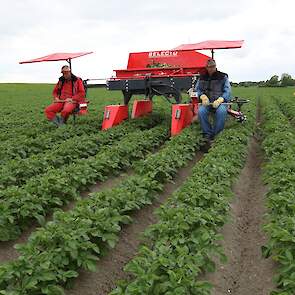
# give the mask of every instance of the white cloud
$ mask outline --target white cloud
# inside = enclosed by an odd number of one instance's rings
[[[55,52],[95,51],[94,54],[73,60],[73,72],[84,78],[104,78],[112,75],[112,70],[126,67],[129,52],[169,49],[183,43],[193,43],[213,39],[228,40],[245,39],[245,46],[241,49],[215,51],[219,69],[227,72],[233,81],[252,80],[264,80],[275,74],[287,72],[295,77],[294,57],[295,37],[295,23],[293,15],[295,6],[292,0],[274,1],[275,0],[245,1],[226,0],[222,1],[213,0],[209,2],[197,0],[144,1],[134,0],[117,1],[73,0],[69,2],[54,0],[19,0],[13,2],[1,1],[0,36],[0,82],[55,82],[59,74],[59,69],[63,62],[57,62],[19,65],[18,61],[39,57]]]

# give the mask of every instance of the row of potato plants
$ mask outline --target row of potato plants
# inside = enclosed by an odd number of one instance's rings
[[[267,198],[267,202],[268,212],[266,216],[266,221],[264,229],[268,235],[269,239],[268,243],[262,248],[263,254],[266,258],[271,256],[278,266],[275,280],[277,288],[270,294],[290,295],[295,293],[295,231],[295,135],[295,129],[290,123],[287,117],[281,112],[274,99],[268,97],[263,99],[263,117],[264,121],[262,130],[263,140],[262,144],[267,162],[264,168],[264,180],[268,187]]]
[[[44,119],[44,114],[41,114],[38,109],[37,111],[36,109],[28,111],[28,109],[23,109],[19,106],[18,105],[14,105],[13,107],[13,111],[6,109],[4,114],[1,114],[0,125],[0,130],[2,131],[6,129],[11,127],[16,128],[20,127],[23,125],[31,127],[33,127],[35,119]],[[43,120],[39,123],[42,127],[46,126],[46,122],[47,121]]]
[[[292,124],[295,124],[295,104],[294,97],[288,97],[280,95],[280,96],[274,98],[280,107],[280,108],[282,111],[288,118]]]
[[[3,241],[14,239],[20,235],[23,229],[35,219],[42,224],[46,215],[52,208],[61,206],[78,197],[80,191],[84,190],[91,184],[105,180],[109,175],[118,173],[119,170],[127,169],[136,160],[143,158],[145,154],[161,145],[168,137],[168,128],[166,124],[163,124],[148,130],[140,131],[136,131],[126,135],[124,138],[113,145],[102,148],[100,152],[95,155],[57,169],[48,170],[45,174],[31,178],[23,187],[12,186],[0,192],[0,240]]]
[[[254,121],[255,104],[253,101],[251,106],[247,108],[253,113],[248,113],[248,121],[242,125],[238,123],[224,130],[217,138],[214,144],[202,161],[193,168],[193,173],[179,189],[156,211],[159,222],[149,227],[145,232],[145,241],[141,246],[137,254],[125,267],[125,271],[132,275],[130,280],[119,282],[118,287],[109,294],[115,295],[124,294],[133,295],[138,294],[155,295],[164,294],[168,295],[210,294],[211,284],[196,278],[205,271],[214,271],[215,267],[213,257],[219,256],[222,261],[227,260],[219,243],[221,238],[218,232],[228,219],[229,202],[233,195],[231,188],[244,164],[247,152],[248,143],[254,127]]]
[[[55,133],[60,133],[60,130],[52,123],[46,120],[44,123],[44,118],[40,119],[34,118],[31,123],[24,123],[19,126],[9,126],[1,129],[0,137],[1,145],[7,141],[13,143],[17,138],[21,139],[35,139],[42,135],[48,135],[48,138],[52,133],[53,137]],[[89,129],[97,129],[101,125],[99,125],[102,120],[93,115],[91,116],[87,115],[90,117],[84,118],[79,118],[75,124],[75,126],[71,121],[73,120],[68,120],[67,127],[70,129],[74,129],[78,126],[78,133],[80,128],[81,129],[85,128],[86,132]]]
[[[55,127],[47,132],[38,129],[38,120],[33,120],[32,132],[27,133],[27,128],[24,127],[23,131],[24,135],[14,136],[13,132],[14,128],[12,127],[7,131],[9,135],[9,140],[3,141],[0,142],[0,164],[3,164],[11,159],[17,159],[26,158],[34,154],[37,154],[46,150],[49,150],[62,142],[75,136],[81,136],[85,134],[94,134],[101,130],[102,116],[103,112],[101,112],[101,116],[98,117],[93,115],[90,115],[79,118],[77,123],[74,126],[71,122],[61,128],[57,128]],[[155,108],[154,113],[162,116],[167,116],[167,107],[166,109],[161,105],[157,105]],[[46,124],[51,124],[50,122],[46,122]]]
[[[109,247],[114,247],[121,229],[122,224],[131,222],[130,213],[152,202],[159,192],[163,190],[163,184],[173,178],[179,168],[184,166],[195,154],[202,140],[198,125],[185,129],[179,136],[171,138],[157,153],[150,155],[145,159],[134,164],[135,174],[114,188],[91,194],[89,198],[78,201],[74,209],[68,212],[56,211],[53,220],[44,227],[36,231],[29,239],[27,244],[16,246],[21,256],[16,260],[0,266],[0,294],[10,295],[63,294],[63,286],[73,278],[78,276],[78,271],[81,267],[90,270],[95,270],[97,261],[102,253]]]
[[[79,133],[76,135],[82,135],[85,129],[85,133],[89,134],[88,129],[92,132],[95,132],[101,129],[101,124],[103,116],[103,106],[109,102],[114,103],[115,100],[109,98],[102,92],[104,98],[103,100],[95,98],[90,105],[89,114],[78,118],[77,123],[73,126],[73,120],[70,116],[65,132],[63,128],[58,128],[58,129],[45,119],[42,105],[30,104],[30,108],[25,108],[28,106],[19,104],[19,100],[15,105],[13,96],[9,103],[9,105],[13,104],[11,118],[7,118],[7,112],[5,110],[5,116],[1,117],[3,124],[0,124],[0,164],[3,163],[1,145],[5,144],[9,151],[9,147],[15,151],[8,152],[8,156],[4,153],[5,159],[16,158],[22,158],[27,157],[28,154],[34,154],[40,143],[39,136],[44,136],[59,133],[72,133],[74,136],[76,128]],[[163,104],[155,103],[154,111],[162,113],[166,113],[169,108],[163,108]],[[24,144],[22,142],[26,143],[30,147],[21,148]],[[53,142],[59,140],[58,135],[57,138],[53,138]],[[19,115],[20,110],[24,115]],[[6,145],[4,140],[8,140]],[[64,140],[62,137],[60,141]],[[31,149],[30,146],[34,146]]]
[[[0,190],[12,185],[21,186],[29,179],[35,175],[39,175],[45,173],[47,170],[60,167],[90,156],[94,156],[103,146],[110,145],[122,138],[130,132],[142,129],[147,129],[153,127],[162,121],[162,116],[155,114],[141,119],[124,122],[120,125],[103,132],[98,131],[94,134],[78,136],[73,137],[65,141],[58,145],[53,146],[50,150],[30,157],[25,159],[14,159],[1,166],[0,171]]]
[[[38,136],[41,132],[44,133],[51,132],[57,128],[52,124],[48,124],[48,122],[39,122],[34,120],[31,124],[23,124],[18,126],[14,126],[9,124],[5,124],[8,126],[1,126],[0,135],[0,140],[1,144],[5,141],[12,139],[10,138],[23,137],[21,138],[29,137],[34,138]],[[19,118],[17,120],[21,121]]]
[[[29,138],[34,139],[43,134],[49,135],[58,132],[56,126],[45,118],[43,112],[41,116],[31,116],[27,114],[23,117],[19,117],[19,114],[14,114],[14,123],[7,121],[0,126],[0,145],[5,141],[20,137],[21,138]],[[77,127],[81,128],[82,127],[87,129],[92,126],[96,129],[101,125],[103,113],[98,116],[90,113],[86,116],[80,117],[78,118],[76,123],[74,124],[73,120],[71,115],[66,126],[70,129]]]
[[[12,159],[17,159],[26,158],[33,154],[37,154],[45,150],[49,150],[57,144],[62,142],[75,136],[80,136],[86,134],[92,134],[99,131],[99,122],[94,122],[96,123],[81,125],[67,125],[61,128],[56,128],[54,131],[40,134],[36,138],[29,137],[25,135],[13,137],[13,134],[10,134],[11,138],[1,143],[0,144],[0,163],[1,165],[8,161]]]

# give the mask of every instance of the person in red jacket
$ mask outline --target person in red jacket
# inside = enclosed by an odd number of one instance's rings
[[[77,106],[79,102],[82,102],[85,98],[85,92],[83,84],[82,79],[72,74],[69,66],[66,65],[61,68],[61,73],[63,74],[60,78],[53,91],[54,102],[52,104],[45,108],[45,114],[47,118],[58,126],[65,124],[69,116],[74,110]],[[60,111],[61,117],[57,116]]]

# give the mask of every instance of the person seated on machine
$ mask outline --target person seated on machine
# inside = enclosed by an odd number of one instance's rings
[[[224,129],[225,122],[227,114],[227,105],[223,104],[229,102],[231,95],[231,88],[227,74],[222,72],[218,71],[216,67],[216,63],[214,59],[208,59],[206,66],[206,73],[202,74],[199,78],[196,84],[195,91],[201,102],[202,103],[198,110],[198,116],[203,134],[207,142],[211,142],[218,133]],[[210,124],[208,116],[210,112],[214,114],[214,122],[213,126]]]
[[[67,120],[70,114],[75,110],[79,103],[85,100],[85,91],[82,79],[72,74],[69,66],[66,65],[61,68],[61,73],[63,74],[60,78],[53,91],[54,100],[52,104],[45,108],[45,114],[48,120],[53,122],[58,127],[64,124]],[[59,112],[62,113],[60,117],[56,114]]]

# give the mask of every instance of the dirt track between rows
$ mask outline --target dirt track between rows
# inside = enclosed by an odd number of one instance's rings
[[[273,278],[275,271],[275,265],[271,258],[267,259],[262,258],[261,247],[266,244],[267,238],[263,231],[262,226],[264,222],[263,216],[266,212],[265,200],[267,191],[267,187],[262,183],[262,175],[263,153],[260,146],[259,139],[254,135],[249,144],[248,153],[245,165],[238,179],[233,188],[234,195],[234,199],[231,204],[230,221],[221,230],[224,240],[221,242],[229,261],[224,265],[217,263],[217,272],[205,275],[205,279],[211,282],[215,286],[211,294],[218,295],[230,294],[241,295],[268,295],[274,288]],[[257,125],[260,126],[260,114],[258,110],[257,117]]]

